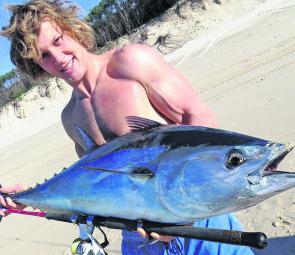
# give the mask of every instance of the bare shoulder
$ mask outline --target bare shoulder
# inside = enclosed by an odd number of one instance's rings
[[[150,47],[146,45],[142,44],[130,44],[132,45],[127,45],[121,48],[114,51],[113,57],[117,60],[140,59],[140,61],[142,57],[145,57],[152,58],[156,56],[160,56],[160,55],[157,51]]]
[[[139,67],[144,66],[146,70],[153,67],[157,67],[165,63],[163,58],[157,51],[150,47],[146,45],[140,44],[131,44],[133,45],[128,45],[114,51],[112,56],[109,62],[108,69],[112,74],[129,77],[135,74],[141,70],[143,70]]]

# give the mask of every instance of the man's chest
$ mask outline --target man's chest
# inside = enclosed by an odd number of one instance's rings
[[[132,80],[122,79],[106,78],[97,86],[93,94],[91,101],[93,109],[99,114],[106,120],[110,118],[123,117],[121,116],[137,108],[138,101],[148,97],[143,87],[137,82]]]
[[[108,140],[115,136],[124,135],[129,129],[126,120],[126,116],[140,115],[146,111],[150,111],[151,106],[148,99],[145,91],[143,87],[135,81],[120,79],[105,79],[99,83],[93,93],[90,99],[77,100],[75,106],[73,120],[75,124],[86,130],[93,136],[99,131],[105,139]]]

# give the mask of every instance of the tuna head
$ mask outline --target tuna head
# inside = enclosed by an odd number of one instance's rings
[[[275,143],[260,139],[226,131],[206,128],[199,128],[188,132],[178,133],[174,142],[187,140],[188,142],[172,149],[162,158],[159,167],[167,169],[158,176],[158,188],[161,200],[168,209],[177,216],[192,220],[239,210],[243,209],[256,204],[267,198],[290,188],[295,187],[295,173],[281,172],[276,169],[281,160],[291,151],[292,147],[287,145]]]

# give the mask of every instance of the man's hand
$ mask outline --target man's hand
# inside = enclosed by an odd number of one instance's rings
[[[169,236],[160,235],[156,233],[152,232],[149,236],[145,231],[145,230],[141,228],[137,228],[137,232],[140,234],[141,234],[142,237],[147,238],[150,236],[154,239],[160,241],[165,242],[169,242],[174,239],[175,239],[175,237]]]
[[[28,188],[27,186],[19,184],[16,185],[7,187],[2,187],[0,184],[0,193],[4,193],[11,194],[21,192],[27,190]],[[20,209],[21,210],[25,208],[26,206],[19,204],[13,202],[10,197],[4,198],[1,194],[0,197],[0,205],[1,205],[6,208]],[[4,212],[0,209],[0,216],[6,216],[9,214]]]

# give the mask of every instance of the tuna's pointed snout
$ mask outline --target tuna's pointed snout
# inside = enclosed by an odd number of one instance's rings
[[[295,172],[291,172],[283,171],[278,170],[279,165],[282,161],[292,150],[294,146],[290,144],[285,145],[283,144],[274,144],[270,146],[271,151],[271,155],[267,162],[259,169],[258,173],[249,175],[248,178],[249,183],[252,184],[253,188],[256,190],[256,194],[269,197],[289,189],[295,187]]]

